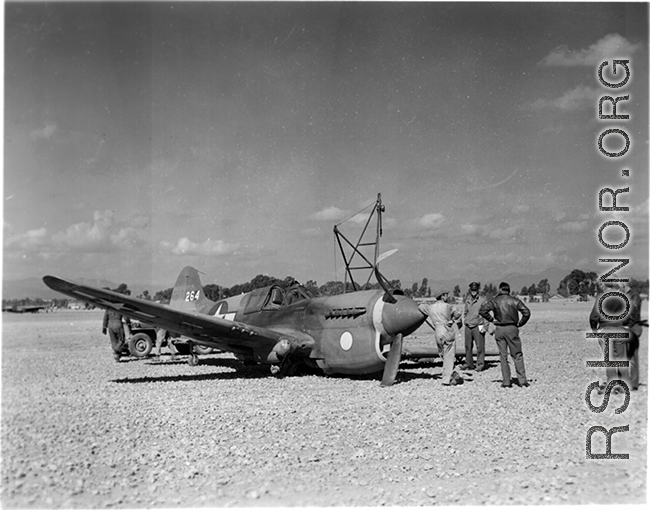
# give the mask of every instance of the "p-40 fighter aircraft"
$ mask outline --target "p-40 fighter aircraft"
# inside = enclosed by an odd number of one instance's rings
[[[305,367],[319,370],[326,374],[370,374],[383,370],[382,386],[392,385],[395,380],[401,357],[403,337],[415,331],[426,320],[415,301],[390,289],[387,281],[379,272],[378,263],[383,257],[378,255],[378,238],[381,234],[381,214],[384,209],[379,196],[366,226],[377,212],[377,243],[361,243],[362,234],[356,245],[349,242],[338,229],[334,228],[346,265],[346,287],[348,276],[354,289],[359,288],[352,276],[350,263],[355,256],[362,258],[381,286],[379,290],[358,290],[334,296],[312,298],[299,289],[295,289],[291,300],[280,286],[273,285],[215,302],[205,297],[197,269],[188,266],[182,270],[176,282],[169,306],[49,276],[42,278],[47,286],[62,293],[106,309],[113,309],[128,317],[164,328],[173,333],[188,337],[198,344],[231,352],[246,360],[275,365],[282,375],[291,375]],[[374,263],[361,253],[361,244],[375,246]],[[346,258],[342,240],[352,246],[353,256]]]
[[[49,307],[49,305],[15,305],[11,306],[3,307],[2,312],[24,313],[37,313],[43,310],[47,310]]]

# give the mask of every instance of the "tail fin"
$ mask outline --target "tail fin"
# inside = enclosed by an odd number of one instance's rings
[[[190,266],[186,266],[179,275],[173,289],[170,301],[170,307],[181,310],[188,311],[199,311],[203,309],[208,305],[214,304],[204,294],[198,271],[194,268]]]

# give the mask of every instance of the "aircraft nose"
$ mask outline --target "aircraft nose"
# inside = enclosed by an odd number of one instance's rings
[[[399,296],[394,296],[399,300],[395,304],[385,303],[382,312],[382,324],[384,329],[388,335],[393,336],[399,334],[406,335],[410,334],[423,324],[425,317],[418,309],[418,304],[413,300],[409,298]]]

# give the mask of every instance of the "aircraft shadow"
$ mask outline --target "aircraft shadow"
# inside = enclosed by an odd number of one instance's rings
[[[440,358],[414,358],[402,362],[405,368],[408,368],[409,364],[413,364],[417,366],[426,367],[436,367],[434,366],[442,367],[443,363]],[[500,366],[500,362],[486,361],[484,363],[484,371],[494,367]],[[458,366],[463,364],[457,360],[455,364],[456,370]]]
[[[117,379],[113,379],[112,382],[123,384],[135,384],[157,382],[169,382],[192,381],[246,379],[255,379],[276,377],[270,373],[269,368],[261,365],[246,365],[240,361],[231,359],[205,359],[200,362],[201,365],[223,367],[233,369],[233,371],[222,373],[198,374],[186,374],[158,376],[132,377],[128,377]],[[186,360],[178,360],[176,361],[157,361],[146,363],[149,365],[158,366],[165,365],[169,366],[174,365],[182,365],[186,364]]]
[[[269,367],[262,365],[248,365],[236,359],[212,358],[205,358],[200,360],[200,365],[229,368],[233,370],[221,373],[197,374],[188,374],[136,377],[127,377],[111,380],[119,384],[136,384],[156,382],[171,382],[217,380],[276,378],[270,372]],[[426,359],[406,360],[401,362],[395,385],[415,380],[438,380],[442,377],[441,373],[432,374],[412,371],[413,369],[425,367],[442,367],[442,360],[427,357]],[[324,377],[363,381],[382,381],[382,371],[373,374],[355,375],[336,374],[328,376],[321,374],[297,374],[288,377],[292,378],[313,375]],[[182,358],[174,361],[148,359],[145,363],[151,366],[162,366],[183,365],[187,364],[187,360]],[[463,372],[463,378],[465,383],[474,381]],[[135,359],[128,359],[121,362],[136,361],[143,361]],[[513,379],[513,383],[517,384],[517,380]],[[489,364],[485,363],[487,369]]]

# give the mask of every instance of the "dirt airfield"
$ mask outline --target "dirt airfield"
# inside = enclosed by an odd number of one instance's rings
[[[530,388],[501,389],[499,361],[492,356],[486,372],[465,372],[465,385],[445,388],[440,383],[441,361],[402,361],[398,382],[392,388],[379,387],[380,375],[367,377],[309,376],[279,379],[271,375],[268,366],[244,366],[227,353],[204,356],[199,366],[189,367],[184,357],[173,363],[167,356],[115,363],[108,338],[101,334],[102,311],[58,311],[51,313],[2,315],[2,466],[0,496],[3,508],[140,508],[294,506],[377,506],[646,503],[648,331],[641,340],[641,388],[632,393],[627,410],[614,414],[625,398],[613,394],[605,411],[593,414],[585,403],[585,391],[591,381],[602,380],[603,370],[587,368],[584,361],[602,359],[595,341],[584,339],[592,303],[531,303],[532,319],[521,331]],[[629,431],[612,435],[612,453],[629,453],[629,460],[587,460],[585,450],[587,430],[594,425],[608,428],[629,425]],[[405,346],[433,342],[425,326],[405,340]],[[606,451],[602,434],[594,434],[593,453]],[[603,398],[593,393],[592,404],[598,406]],[[488,338],[488,347],[495,348],[493,337]]]

